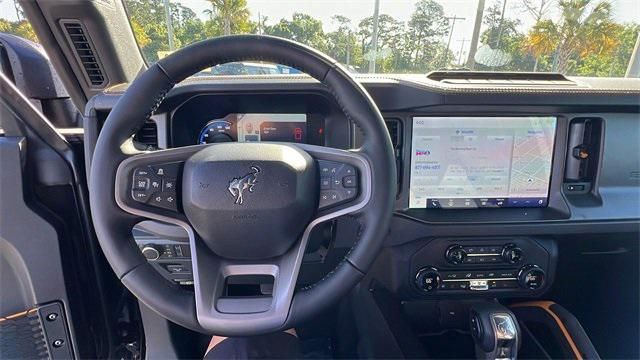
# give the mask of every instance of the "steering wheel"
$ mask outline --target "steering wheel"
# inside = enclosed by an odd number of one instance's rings
[[[396,174],[392,145],[381,114],[364,88],[336,61],[313,49],[285,39],[265,36],[244,35],[215,38],[190,45],[155,63],[133,81],[109,114],[97,140],[90,172],[90,202],[95,230],[104,254],[121,282],[141,301],[166,319],[198,332],[230,336],[246,336],[277,331],[293,326],[318,313],[345,295],[363,276],[374,260],[388,231],[395,198]],[[278,143],[226,143],[199,145],[150,152],[138,150],[131,139],[154,112],[175,84],[205,68],[228,62],[258,60],[288,65],[307,73],[326,86],[349,119],[362,129],[364,139],[361,148],[345,150],[302,144]],[[181,226],[188,232],[194,279],[193,291],[166,280],[143,257],[132,236],[132,226],[147,218]],[[310,233],[318,224],[345,215],[353,216],[359,223],[358,239],[343,260],[327,276],[312,286],[296,290],[296,282]],[[271,277],[273,282],[272,296],[252,297],[226,296],[225,285],[230,278],[255,275]]]

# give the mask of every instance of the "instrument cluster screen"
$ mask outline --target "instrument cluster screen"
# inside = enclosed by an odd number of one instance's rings
[[[237,141],[240,142],[259,142],[263,141],[278,142],[307,143],[307,114],[247,113],[232,113],[220,119],[215,119],[208,122],[200,132],[198,140],[201,144],[209,143]]]
[[[409,208],[420,208],[457,209],[462,208],[547,207],[557,118],[553,117],[413,117],[413,124]]]

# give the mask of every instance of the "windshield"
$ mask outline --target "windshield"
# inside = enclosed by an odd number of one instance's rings
[[[608,77],[623,77],[627,71],[639,35],[640,1],[633,0],[327,0],[125,0],[126,5],[137,40],[146,60],[152,62],[190,43],[214,36],[245,33],[274,35],[295,40],[327,53],[356,73],[425,73],[435,70],[460,70],[538,72],[558,72],[569,75]],[[203,71],[200,75],[272,74],[297,73],[294,69],[255,62],[223,65]],[[637,69],[632,75],[637,78]]]

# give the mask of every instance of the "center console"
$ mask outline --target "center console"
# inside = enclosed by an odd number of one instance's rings
[[[527,237],[517,238],[487,238],[468,239],[442,238],[430,241],[413,255],[410,267],[410,284],[413,294],[419,297],[465,296],[474,295],[498,297],[520,295],[536,295],[546,290],[550,285],[555,268],[557,248],[554,241]]]

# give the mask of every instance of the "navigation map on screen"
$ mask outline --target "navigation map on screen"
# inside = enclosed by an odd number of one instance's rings
[[[409,208],[471,208],[514,207],[547,207],[556,125],[556,117],[414,117],[413,126]]]

